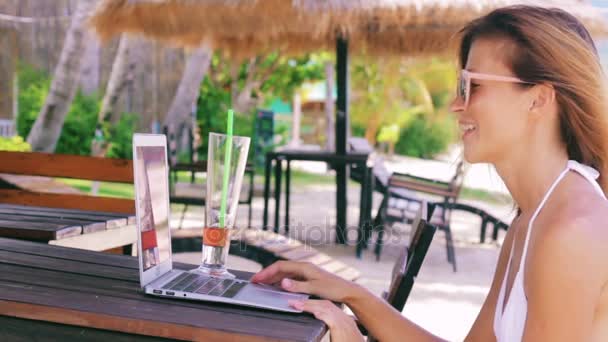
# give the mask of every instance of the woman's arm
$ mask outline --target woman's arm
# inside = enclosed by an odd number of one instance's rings
[[[380,341],[402,341],[406,340],[417,341],[443,341],[443,340],[420,327],[411,321],[404,317],[384,300],[373,294],[359,285],[354,292],[346,298],[345,304],[349,306],[360,322],[367,329],[370,334]]]
[[[533,248],[529,249],[524,279],[528,301],[528,311],[523,341],[586,341],[590,339],[595,312],[602,288],[606,282],[607,271],[606,262],[608,255],[606,247],[608,243],[608,233],[605,228],[605,219],[580,218],[578,219],[566,219],[543,227],[538,231]]]

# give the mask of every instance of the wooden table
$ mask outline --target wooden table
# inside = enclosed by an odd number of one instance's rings
[[[137,259],[129,256],[102,253],[18,240],[0,238],[0,336],[5,340],[47,339],[52,340],[110,340],[114,342],[138,340],[155,341],[171,339],[215,341],[319,341],[327,334],[327,325],[307,314],[290,314],[222,304],[178,300],[145,295],[140,291]],[[250,277],[250,273],[233,271],[239,278],[246,279]],[[176,268],[189,269],[194,265],[176,264]]]
[[[102,251],[131,245],[136,242],[135,216],[126,214],[70,209],[49,208],[19,205],[0,204],[0,236],[47,243],[55,245],[98,251]]]

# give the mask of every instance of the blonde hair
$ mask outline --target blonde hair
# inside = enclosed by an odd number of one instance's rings
[[[467,24],[461,31],[461,40],[459,52],[460,63],[463,68],[466,64],[469,52],[474,40],[481,37],[494,37],[507,38],[514,43],[515,48],[506,61],[516,76],[532,84],[548,84],[554,87],[559,110],[559,121],[561,138],[566,146],[569,158],[596,168],[601,175],[598,181],[604,192],[608,193],[608,119],[606,111],[606,92],[603,72],[595,45],[588,31],[580,21],[570,14],[560,9],[518,5],[498,9]]]

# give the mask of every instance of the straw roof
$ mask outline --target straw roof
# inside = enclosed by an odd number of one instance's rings
[[[287,53],[298,53],[325,49],[334,50],[337,35],[348,37],[352,51],[378,55],[412,55],[444,52],[450,45],[453,36],[463,24],[495,8],[520,3],[534,3],[542,6],[563,8],[582,20],[591,32],[603,34],[608,31],[605,21],[596,9],[580,0],[550,0],[528,1],[502,0],[262,0],[104,0],[93,15],[91,23],[103,40],[124,32],[138,34],[184,46],[194,46],[207,42],[233,56],[245,57],[272,50],[280,50]]]

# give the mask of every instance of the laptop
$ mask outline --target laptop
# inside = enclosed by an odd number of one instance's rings
[[[172,266],[169,195],[167,149],[165,135],[144,134],[134,134],[133,139],[133,156],[137,227],[137,246],[141,287],[146,294],[166,297],[233,304],[287,312],[302,312],[287,305],[289,300],[306,300],[309,295],[290,293],[273,286],[251,283],[247,280],[210,277],[193,271],[176,270]]]

